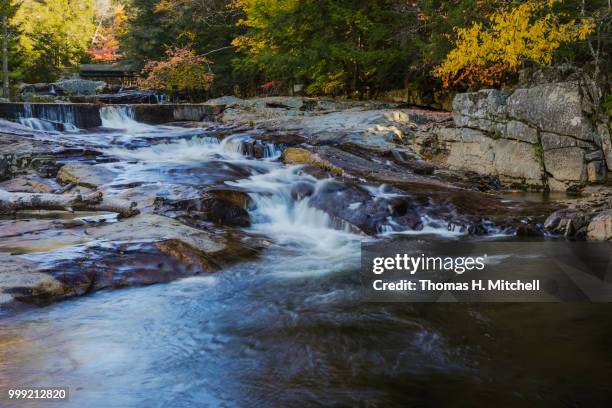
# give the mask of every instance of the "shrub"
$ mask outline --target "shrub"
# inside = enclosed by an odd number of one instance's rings
[[[166,54],[167,58],[162,61],[147,61],[143,69],[139,84],[142,88],[162,91],[169,93],[178,90],[195,90],[197,91],[208,90],[213,82],[214,76],[209,68],[210,61],[204,55],[197,55],[188,47],[175,47],[167,49]]]

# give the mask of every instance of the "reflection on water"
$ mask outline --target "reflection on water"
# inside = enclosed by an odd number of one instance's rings
[[[349,261],[334,274],[307,275],[309,268],[327,266],[324,259],[312,264],[295,262],[295,253],[274,247],[260,262],[244,264],[214,275],[149,287],[96,294],[21,315],[4,322],[0,334],[0,382],[24,385],[70,385],[73,406],[103,407],[230,406],[255,406],[356,405],[365,399],[375,404],[409,404],[471,406],[502,402],[509,406],[524,402],[531,406],[600,406],[611,394],[609,379],[612,374],[609,340],[612,330],[609,305],[452,305],[366,304],[359,301],[358,272]]]
[[[191,278],[169,284],[98,293],[0,320],[0,390],[10,386],[70,386],[71,402],[52,406],[97,407],[123,407],[266,406],[277,407],[332,406],[544,406],[604,406],[612,397],[612,339],[611,306],[605,305],[367,304],[360,300],[359,245],[364,237],[350,232],[322,211],[308,206],[308,198],[295,201],[291,188],[299,183],[309,183],[315,191],[326,183],[271,160],[247,160],[238,153],[243,134],[219,143],[194,131],[143,126],[129,118],[129,112],[105,112],[105,126],[123,129],[123,133],[104,133],[98,139],[76,134],[63,135],[71,140],[89,140],[106,148],[106,154],[121,161],[107,165],[119,174],[114,183],[150,183],[149,187],[223,183],[249,191],[255,205],[251,212],[254,231],[271,237],[275,243],[256,261],[240,264],[212,275]],[[150,146],[150,141],[156,137],[183,136],[190,131],[193,138]],[[440,239],[440,235],[458,236],[426,223],[428,239]],[[3,401],[0,406],[51,406],[47,403],[10,404]]]

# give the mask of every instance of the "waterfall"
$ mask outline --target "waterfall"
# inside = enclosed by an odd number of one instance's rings
[[[238,134],[225,138],[221,143],[222,149],[229,152],[237,153],[250,158],[259,158],[274,159],[279,157],[282,153],[282,146],[274,143],[270,143],[252,139],[251,135],[245,134]]]
[[[305,183],[310,184],[314,191],[324,186],[329,180],[319,180],[304,174],[299,166],[271,166],[270,172],[255,174],[249,178],[226,184],[249,191],[254,204],[250,212],[253,230],[273,237],[278,244],[292,246],[297,252],[296,259],[304,258],[304,269],[301,274],[318,274],[320,266],[307,260],[318,259],[344,264],[347,259],[352,259],[362,237],[351,233],[348,224],[333,219],[329,214],[310,205],[310,196],[298,199],[294,193],[295,188]]]
[[[34,108],[32,104],[26,103],[23,106],[23,112],[17,114],[16,121],[23,125],[27,126],[36,130],[49,131],[78,132],[79,130],[76,124],[76,114],[73,106],[57,104],[48,105],[42,104],[38,105]]]
[[[121,105],[117,105],[115,106],[105,106],[100,109],[100,115],[103,127],[139,132],[148,130],[151,126],[135,121],[135,114],[133,106]]]

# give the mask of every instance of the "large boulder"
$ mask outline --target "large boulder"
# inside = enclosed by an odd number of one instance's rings
[[[508,110],[508,116],[512,118],[536,127],[542,131],[564,135],[568,135],[581,140],[592,141],[594,132],[590,121],[587,115],[593,114],[595,109],[593,101],[587,99],[584,95],[584,87],[577,82],[545,84],[529,88],[518,89],[507,99]]]
[[[523,186],[533,189],[542,189],[544,185],[542,163],[536,158],[537,152],[531,144],[513,140],[491,138],[484,132],[468,128],[441,128],[436,131],[438,149],[441,151],[433,160],[453,169],[466,170],[498,177],[501,181],[518,186]]]
[[[584,162],[585,154],[584,150],[578,147],[566,147],[552,150],[545,150],[543,154],[546,171],[551,175],[554,180],[549,180],[549,184],[556,190],[567,190],[585,183],[587,179],[586,167]],[[561,183],[558,185],[551,183]],[[564,189],[563,185],[567,186]]]
[[[57,90],[61,90],[63,94],[72,95],[95,95],[98,91],[103,89],[106,85],[106,83],[102,81],[96,81],[74,78],[72,79],[68,79],[62,80],[52,84]]]
[[[64,285],[53,277],[47,274],[40,272],[40,268],[35,263],[17,256],[14,256],[0,252],[0,263],[2,266],[0,269],[0,309],[16,300],[21,298],[36,297],[42,297],[46,298],[63,296],[65,292]]]
[[[598,241],[612,241],[612,210],[608,210],[602,212],[595,216],[588,226],[587,235],[588,239]]]
[[[453,119],[457,127],[464,127],[475,128],[490,132],[499,132],[504,125],[506,101],[508,98],[508,94],[502,91],[493,89],[485,89],[477,92],[457,94],[453,101]]]
[[[576,80],[552,83],[539,83],[534,86],[517,89],[510,96],[503,91],[490,89],[456,95],[453,102],[453,116],[455,128],[434,129],[434,138],[424,132],[415,132],[414,146],[422,153],[450,167],[496,176],[503,182],[517,185],[517,180],[524,179],[523,187],[559,191],[578,191],[588,184],[605,183],[608,171],[612,169],[612,145],[608,123],[598,116],[598,106],[601,99],[600,92],[589,80]]]

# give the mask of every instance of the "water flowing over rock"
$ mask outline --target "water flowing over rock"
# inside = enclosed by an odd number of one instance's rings
[[[73,131],[101,126],[101,120],[99,112],[99,105],[86,103],[78,104],[48,103],[0,103],[0,117],[12,120],[38,130],[49,131]]]

